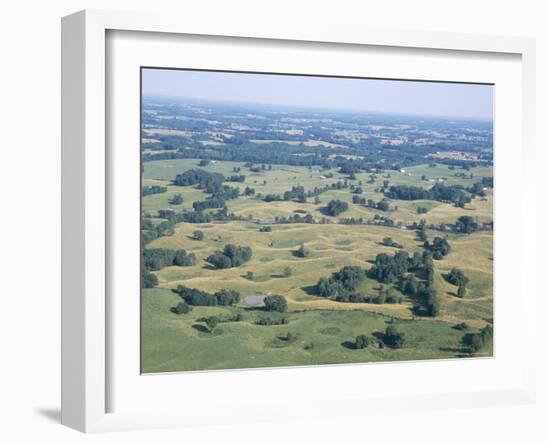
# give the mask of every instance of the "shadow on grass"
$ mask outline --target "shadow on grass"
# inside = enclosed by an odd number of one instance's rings
[[[192,328],[202,333],[210,333],[208,328],[204,325],[200,324],[194,324],[193,323]]]
[[[354,342],[349,341],[345,341],[341,343],[342,347],[343,347],[350,350],[356,350],[356,347]]]
[[[316,285],[313,285],[309,286],[305,286],[300,288],[307,294],[312,296],[316,296],[317,294],[317,287]]]

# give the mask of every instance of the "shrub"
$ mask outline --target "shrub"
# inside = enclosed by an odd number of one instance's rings
[[[398,331],[396,327],[392,325],[387,327],[384,337],[386,342],[390,347],[399,348],[403,347],[405,341],[405,337],[404,333]]]
[[[271,295],[265,297],[264,300],[265,309],[268,311],[286,312],[288,307],[287,301],[283,296],[279,295]]]
[[[326,207],[326,213],[331,216],[336,216],[345,211],[348,210],[348,203],[343,201],[337,200],[331,200]]]
[[[186,314],[192,311],[192,307],[186,303],[184,302],[179,302],[176,307],[172,307],[171,310],[173,313],[178,314]]]
[[[193,233],[193,239],[200,241],[202,241],[204,238],[204,234],[203,232],[199,230],[195,230]]]

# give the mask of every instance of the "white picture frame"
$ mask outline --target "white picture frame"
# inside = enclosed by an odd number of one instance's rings
[[[174,17],[93,10],[86,10],[63,18],[62,25],[62,366],[62,423],[84,432],[208,424],[207,416],[185,414],[176,409],[153,412],[109,412],[108,399],[110,388],[108,369],[112,357],[107,337],[110,315],[107,295],[109,230],[107,226],[110,205],[106,123],[109,114],[107,95],[109,91],[106,79],[107,52],[106,37],[108,31],[130,31],[168,34],[248,38],[291,42],[337,43],[343,45],[366,45],[384,48],[417,48],[484,53],[512,54],[521,57],[522,91],[521,152],[522,174],[527,177],[535,166],[535,44],[534,39],[457,34],[349,28],[324,24],[311,24],[297,28],[291,26],[247,21],[216,23],[200,17]],[[364,414],[375,410],[386,411],[497,405],[507,403],[533,403],[535,395],[536,358],[534,341],[535,323],[523,319],[521,325],[526,344],[523,381],[520,387],[463,392],[459,394],[441,393],[370,398],[329,397],[324,401],[316,403],[315,415],[323,415],[322,405],[328,401],[338,401],[343,412]],[[536,312],[536,287],[526,263],[527,256],[534,256],[536,244],[535,231],[528,228],[527,221],[535,219],[535,192],[525,187],[521,191],[523,206],[521,213],[522,274],[521,283],[522,305]],[[277,418],[311,416],[312,411],[293,407],[256,410],[253,403],[240,403],[240,421],[256,421]],[[235,422],[235,417],[227,416],[227,422]],[[288,370],[286,376],[294,376]]]

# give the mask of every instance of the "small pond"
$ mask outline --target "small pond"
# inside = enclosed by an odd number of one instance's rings
[[[263,303],[264,299],[267,296],[263,295],[249,295],[244,298],[245,303],[249,305],[257,305]]]

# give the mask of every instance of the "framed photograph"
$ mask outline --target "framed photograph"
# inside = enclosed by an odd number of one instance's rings
[[[328,27],[282,28],[267,24],[233,23],[222,26],[195,17],[183,20],[103,11],[85,11],[63,18],[63,330],[62,423],[82,431],[148,428],[266,420],[428,408],[435,409],[531,402],[535,389],[534,315],[536,292],[528,259],[537,247],[528,221],[534,219],[534,194],[523,183],[534,161],[534,43],[531,39]]]

